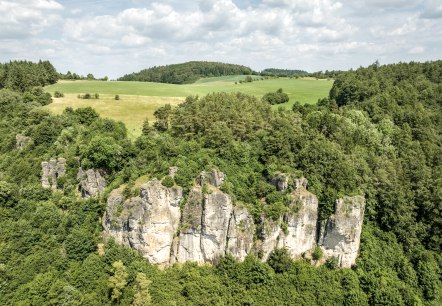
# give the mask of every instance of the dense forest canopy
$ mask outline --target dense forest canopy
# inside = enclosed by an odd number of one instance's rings
[[[215,62],[192,61],[185,63],[154,67],[142,70],[140,72],[128,74],[118,79],[120,81],[133,81],[154,82],[178,84],[186,84],[193,83],[201,78],[208,77],[214,77],[232,75],[249,75],[254,72],[249,68],[241,65],[230,64]]]
[[[40,86],[44,86],[55,83],[59,80],[59,75],[53,66],[49,61],[40,61],[37,63],[26,61],[10,61],[12,62],[1,64],[0,62],[0,89],[5,88],[21,92],[30,91],[33,87]]]
[[[272,110],[267,102],[241,93],[215,93],[200,97],[190,97],[175,109],[167,105],[155,111],[156,121],[152,126],[146,121],[142,135],[134,143],[128,140],[125,125],[99,117],[92,108],[69,109],[57,117],[46,112],[24,94],[8,89],[0,89],[0,305],[150,305],[283,305],[440,305],[442,301],[441,273],[442,181],[442,61],[381,66],[375,65],[339,74],[328,97],[313,105],[295,104],[292,110]],[[78,196],[77,168],[79,164],[104,170],[107,174],[108,192],[124,183],[130,195],[139,176],[164,178],[170,166],[178,166],[175,183],[189,190],[195,177],[203,170],[215,167],[227,174],[223,189],[234,197],[237,204],[246,205],[254,215],[278,216],[287,209],[286,192],[277,191],[268,181],[274,173],[284,172],[308,178],[310,190],[319,196],[321,219],[333,214],[334,202],[341,195],[364,194],[367,204],[359,257],[353,269],[336,269],[332,263],[316,267],[307,259],[292,261],[284,249],[274,251],[265,264],[252,255],[240,264],[228,255],[213,266],[198,266],[190,262],[161,271],[131,250],[122,248],[111,241],[103,244],[100,220],[103,214],[106,198],[82,200]],[[59,191],[53,192],[40,186],[41,161],[61,156],[67,160],[66,176],[57,181]],[[25,147],[17,147],[17,134],[30,140]]]
[[[261,71],[261,75],[265,75],[284,76],[307,76],[308,74],[308,72],[303,70],[287,69],[269,68],[267,68]]]

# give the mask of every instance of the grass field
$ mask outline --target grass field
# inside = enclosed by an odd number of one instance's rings
[[[176,105],[184,101],[185,97],[191,95],[197,95],[201,96],[215,92],[241,92],[261,98],[265,93],[275,91],[281,87],[289,95],[290,101],[275,107],[281,106],[289,108],[297,101],[310,104],[316,103],[319,98],[326,97],[334,81],[307,79],[283,78],[262,80],[249,83],[235,84],[238,80],[243,80],[246,76],[232,76],[202,79],[193,84],[181,85],[142,82],[102,81],[61,81],[56,84],[46,87],[46,91],[53,93],[57,91],[64,93],[65,98],[54,98],[54,102],[44,107],[54,113],[60,113],[68,106],[75,108],[90,106],[96,109],[101,116],[121,121],[125,123],[132,138],[140,136],[142,123],[146,117],[152,122],[154,118],[153,113],[157,108],[166,104]],[[78,99],[76,95],[86,93],[100,93],[100,100],[88,100]],[[113,99],[118,93],[120,100]]]

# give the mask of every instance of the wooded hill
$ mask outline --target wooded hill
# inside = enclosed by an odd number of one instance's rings
[[[442,255],[442,61],[379,66],[375,65],[339,74],[329,96],[314,105],[295,104],[292,110],[272,110],[268,103],[241,93],[215,93],[200,97],[189,97],[177,108],[166,106],[155,111],[156,121],[152,127],[146,120],[142,135],[134,143],[128,139],[125,126],[112,120],[100,118],[92,108],[68,109],[60,115],[54,116],[26,98],[26,94],[5,89],[0,90],[0,305],[172,305],[442,305],[441,283]],[[336,198],[345,195],[363,195],[367,200],[359,255],[355,266],[350,269],[337,269],[332,261],[317,267],[310,259],[291,260],[286,249],[276,249],[265,263],[252,254],[238,263],[230,256],[222,257],[212,266],[187,263],[160,270],[132,250],[116,245],[114,241],[103,242],[101,222],[110,191],[121,186],[126,198],[140,192],[137,181],[140,177],[157,178],[164,184],[176,184],[189,191],[196,177],[202,170],[216,168],[226,174],[222,190],[233,197],[236,205],[246,205],[258,222],[262,215],[277,220],[287,209],[287,193],[276,189],[269,181],[273,174],[284,172],[309,179],[308,189],[318,195],[321,220],[333,213]],[[105,171],[108,188],[103,197],[84,199],[79,197],[77,176],[79,163],[86,169],[96,168]],[[60,157],[66,159],[66,174],[56,181],[57,192],[43,188],[41,182],[41,162]],[[168,176],[170,166],[179,167],[174,178]]]
[[[266,76],[264,75],[283,76],[307,76],[309,72],[302,70],[280,69],[274,68],[267,68],[262,71],[261,70],[261,75]]]
[[[231,75],[249,75],[253,73],[251,69],[245,66],[233,64],[229,64],[217,62],[193,61],[184,63],[161,66],[157,66],[139,71],[141,72],[128,74],[118,79],[120,81],[133,81],[154,82],[178,84],[186,84],[193,83],[201,78],[208,77],[215,77]]]

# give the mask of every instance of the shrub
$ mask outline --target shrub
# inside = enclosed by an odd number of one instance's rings
[[[316,246],[312,254],[313,261],[314,260],[316,261],[319,260],[323,257],[323,253],[322,249],[318,246]]]
[[[55,91],[54,93],[54,97],[57,98],[65,97],[64,96],[64,94],[58,91]]]
[[[272,105],[285,103],[289,101],[289,98],[287,94],[283,92],[284,91],[281,88],[274,92],[267,93],[262,97],[262,101],[266,102]]]
[[[163,186],[168,187],[166,188],[170,188],[174,186],[175,184],[174,178],[170,176],[165,176],[162,180],[161,182]]]
[[[120,100],[120,98],[118,94],[116,95],[115,96],[115,100]]]

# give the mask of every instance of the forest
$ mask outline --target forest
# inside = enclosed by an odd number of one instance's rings
[[[53,115],[41,108],[39,87],[54,82],[49,63],[12,62],[0,66],[0,243],[0,305],[442,305],[442,61],[422,63],[377,64],[337,74],[329,96],[312,105],[295,103],[292,109],[274,109],[267,100],[240,93],[214,93],[203,96],[190,96],[175,108],[167,105],[156,110],[154,123],[144,122],[142,135],[134,141],[129,140],[124,124],[99,116],[93,108],[66,109],[61,115]],[[226,174],[223,190],[231,195],[237,204],[246,205],[254,215],[279,216],[287,209],[286,194],[269,183],[269,177],[280,172],[307,177],[309,190],[318,196],[321,220],[333,214],[335,200],[342,195],[365,195],[366,205],[359,257],[352,269],[340,269],[331,263],[317,266],[309,259],[292,260],[285,249],[275,249],[265,263],[252,254],[241,263],[228,256],[221,258],[215,265],[177,264],[162,271],[134,251],[117,245],[113,240],[103,241],[101,222],[110,190],[125,184],[125,193],[132,193],[140,176],[163,179],[171,166],[178,166],[174,182],[188,191],[200,171],[217,168]],[[105,194],[98,199],[79,199],[77,173],[79,166],[104,170],[108,184]],[[57,192],[41,187],[41,162],[58,157],[66,158],[66,176],[57,180]],[[23,78],[21,72],[31,67],[34,72],[26,83],[6,81]]]
[[[186,63],[161,66],[158,66],[142,70],[136,73],[128,74],[118,79],[120,81],[132,81],[153,82],[179,84],[188,84],[193,83],[199,79],[205,77],[215,77],[231,75],[248,75],[254,73],[251,69],[247,67],[239,65],[214,62],[191,61]]]

